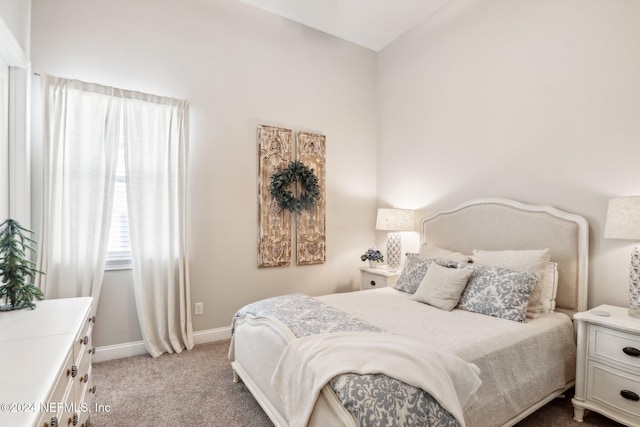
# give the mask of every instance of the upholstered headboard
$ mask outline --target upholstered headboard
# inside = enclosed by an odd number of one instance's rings
[[[443,210],[424,218],[421,223],[421,242],[464,253],[471,254],[474,249],[496,250],[515,249],[550,249],[551,261],[558,262],[558,290],[556,300],[556,310],[570,314],[587,309],[588,241],[588,224],[585,218],[549,206],[531,205],[507,199],[488,198],[468,201],[449,209]]]

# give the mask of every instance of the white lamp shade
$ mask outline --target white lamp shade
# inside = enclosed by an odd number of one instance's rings
[[[605,238],[616,239],[635,240],[640,241],[640,197],[623,197],[610,199],[608,206],[604,235]]]
[[[412,210],[391,208],[379,208],[377,212],[376,230],[387,231],[414,231],[414,213]]]

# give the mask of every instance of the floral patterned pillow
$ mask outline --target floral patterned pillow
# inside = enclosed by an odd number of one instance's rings
[[[498,267],[482,266],[468,267],[474,269],[457,307],[464,310],[506,319],[522,322],[526,320],[526,312],[531,292],[540,279],[539,274],[526,272],[518,272]]]
[[[409,293],[414,294],[418,288],[430,265],[434,262],[444,267],[455,268],[457,263],[454,261],[436,258],[429,258],[423,257],[416,253],[408,253],[406,256],[406,260],[401,273],[393,287],[398,290]]]

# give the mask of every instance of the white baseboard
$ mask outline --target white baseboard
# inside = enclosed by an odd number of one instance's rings
[[[92,363],[95,363],[110,360],[134,356],[148,353],[143,341],[135,341],[137,342],[132,342],[113,345],[97,347],[94,355],[92,359]]]
[[[231,326],[225,327],[212,329],[201,331],[194,332],[194,340],[195,344],[199,344],[218,341],[232,338],[231,337]]]
[[[143,341],[132,342],[106,346],[97,347],[92,360],[94,363],[139,355],[148,353]],[[200,344],[228,339],[231,337],[231,327],[224,327],[194,332],[194,344]]]

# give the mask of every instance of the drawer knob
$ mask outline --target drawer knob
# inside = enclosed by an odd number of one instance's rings
[[[58,420],[56,416],[53,416],[51,419],[51,427],[58,427]]]
[[[77,373],[77,366],[75,365],[73,365],[71,369],[71,375],[74,379],[76,377]]]
[[[77,425],[78,421],[78,415],[79,414],[75,413],[73,415],[72,421],[72,425],[75,426]]]
[[[376,284],[377,283],[373,280],[371,280],[370,283],[371,286],[375,286]]]
[[[624,353],[630,356],[635,357],[640,357],[640,350],[636,349],[638,348],[630,347],[624,347],[622,350]]]
[[[86,345],[87,345],[89,340],[88,336],[85,335],[83,339],[83,344]]]
[[[629,390],[621,390],[620,393],[620,395],[624,398],[629,400],[636,401],[636,402],[640,400],[640,396],[637,394]]]

